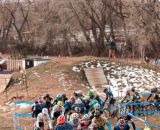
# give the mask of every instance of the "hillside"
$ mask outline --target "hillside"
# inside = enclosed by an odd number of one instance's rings
[[[24,101],[33,101],[40,96],[42,96],[47,93],[54,97],[59,93],[65,93],[70,96],[73,92],[73,91],[81,89],[85,94],[90,87],[88,83],[84,74],[83,68],[89,68],[102,67],[104,70],[107,79],[110,84],[110,89],[114,92],[115,96],[119,96],[118,95],[117,91],[122,83],[123,87],[123,95],[126,90],[127,86],[133,85],[137,87],[137,89],[141,92],[147,91],[149,87],[154,85],[158,87],[160,80],[160,75],[158,66],[155,73],[155,69],[151,66],[147,66],[143,64],[129,63],[126,60],[122,65],[118,60],[110,61],[106,58],[90,57],[76,57],[72,58],[66,57],[55,57],[49,62],[27,70],[27,77],[28,95],[27,97],[26,84],[22,79],[21,73],[14,73],[13,77],[7,92],[9,101],[6,105],[6,92],[0,94],[0,102],[2,106],[0,106],[0,123],[3,119],[5,121],[4,125],[0,126],[0,130],[3,129],[9,130],[13,128],[13,123],[11,115],[13,111],[14,104],[13,103],[13,99],[17,97],[16,101],[17,100]],[[27,126],[28,129],[31,129],[32,125],[31,124],[31,120],[27,118],[23,118],[20,122],[23,126]],[[21,106],[17,107],[17,112],[30,112],[30,106]],[[151,122],[158,125],[159,121],[152,120],[156,117],[155,116],[151,116],[149,120]],[[145,126],[138,121],[139,127],[143,127]],[[7,122],[9,122],[8,129],[6,127]],[[99,93],[103,89],[98,89]],[[93,89],[97,89],[96,87]],[[156,119],[160,119],[159,117]]]

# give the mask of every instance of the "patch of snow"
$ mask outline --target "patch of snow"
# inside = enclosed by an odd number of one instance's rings
[[[74,67],[71,69],[75,72],[80,72],[80,69],[76,67]]]
[[[122,94],[123,95],[128,87],[132,87],[132,84],[130,83],[133,83],[133,87],[134,86],[141,92],[147,91],[144,88],[144,87],[149,88],[149,87],[155,85],[153,86],[159,87],[160,81],[160,72],[157,73],[153,70],[149,70],[145,68],[136,66],[127,65],[119,66],[121,65],[114,62],[101,61],[97,61],[97,63],[85,62],[82,64],[78,64],[82,67],[83,65],[83,68],[88,68],[103,67],[104,71],[106,75],[105,75],[107,79],[110,83],[110,87],[115,96],[120,95],[121,95],[119,88],[121,88],[121,84],[122,84],[123,85]],[[74,68],[73,70],[75,71],[81,69],[78,67],[76,68],[72,67]],[[96,90],[96,88],[92,86],[92,90],[93,88],[95,92]],[[98,92],[99,93],[103,95],[102,93]],[[121,83],[121,79],[122,79],[122,83]],[[96,67],[95,65],[96,63]]]

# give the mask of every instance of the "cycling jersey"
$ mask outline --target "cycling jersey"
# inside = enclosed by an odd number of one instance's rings
[[[118,124],[114,126],[114,130],[130,130],[130,128],[128,124],[125,124],[123,128],[120,128],[120,126]]]
[[[77,121],[72,120],[68,122],[72,125],[72,127],[75,129],[73,130],[77,130],[77,128],[80,122],[80,119],[75,120]]]
[[[40,123],[44,123],[45,120],[47,122],[50,129],[52,129],[51,119],[50,119],[49,115],[43,116],[42,112],[41,114],[40,112],[37,117],[36,123],[36,127],[41,127],[39,125]]]
[[[59,115],[64,115],[65,109],[62,105],[62,107],[60,107],[57,105],[56,104],[53,108],[52,112],[51,113],[51,118],[53,119],[57,119]]]
[[[77,130],[88,130],[91,123],[91,121],[88,122],[88,125],[84,125],[86,124],[82,121],[81,124],[80,122],[77,128]]]
[[[73,130],[73,129],[72,125],[67,122],[64,124],[63,125],[63,126],[58,124],[58,125],[55,126],[54,130]]]
[[[100,118],[98,121],[98,119],[94,117],[92,120],[92,124],[98,126],[103,126],[104,127],[107,120],[106,118],[101,116],[102,117],[98,117]]]

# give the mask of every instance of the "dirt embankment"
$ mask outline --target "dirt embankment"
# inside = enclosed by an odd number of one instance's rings
[[[15,73],[13,76],[12,81],[10,85],[7,90],[7,92],[8,100],[11,101],[15,98],[17,98],[17,100],[26,101],[33,101],[40,96],[44,95],[44,94],[48,93],[53,97],[54,97],[59,93],[65,93],[70,96],[73,92],[75,90],[80,89],[84,91],[85,94],[89,88],[89,86],[83,73],[76,73],[72,70],[74,65],[75,66],[86,61],[107,60],[108,60],[107,58],[89,57],[56,57],[47,63],[27,70],[27,82],[23,81],[20,73]],[[13,108],[8,107],[4,112],[4,110],[0,110],[0,130],[13,130],[13,120],[12,116]],[[31,118],[21,118],[23,119],[18,119],[20,120],[20,124],[22,124],[23,128],[26,126],[28,127],[27,130],[31,130],[32,128],[32,122]],[[133,65],[141,65],[149,69],[153,68],[155,66],[149,65],[145,65],[138,61],[133,64],[132,61],[123,60],[122,65],[128,64],[128,65],[132,64]],[[0,94],[0,103],[1,105],[7,102],[6,99],[6,94],[5,92]],[[26,112],[30,111],[30,107],[25,109],[17,109],[17,111],[22,112]],[[142,123],[136,121],[138,125],[140,128],[144,128],[143,124],[140,124]],[[155,118],[160,120],[159,117],[152,116],[149,120],[155,119]],[[121,60],[111,60],[109,61],[119,62],[117,63],[122,62]],[[157,121],[153,121],[158,124]]]

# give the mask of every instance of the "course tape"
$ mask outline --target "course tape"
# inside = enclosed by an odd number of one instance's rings
[[[127,102],[129,103],[125,103],[125,105],[152,105],[150,104],[156,105],[160,104],[160,102],[138,102],[140,103],[132,102]]]
[[[160,129],[160,126],[155,125],[148,122],[138,117],[133,115],[134,114],[128,113],[127,114],[138,120],[151,127],[155,128]]]
[[[144,97],[148,97],[151,93],[152,92],[148,93],[142,93],[141,95]]]
[[[146,111],[135,111],[132,113],[137,114],[149,114],[160,113],[160,111],[157,111],[150,110]]]
[[[22,101],[18,101],[14,103],[17,105],[24,104],[30,105],[33,105],[34,103],[35,102],[30,102]]]
[[[14,116],[17,117],[31,117],[33,115],[30,113],[14,113]]]
[[[112,127],[109,121],[107,119],[106,123],[106,127],[107,125],[108,130],[112,130]]]

